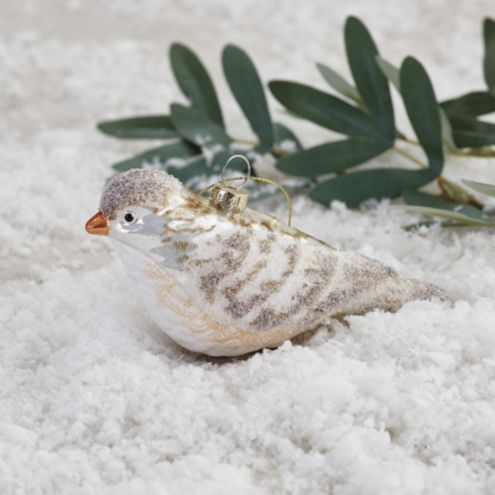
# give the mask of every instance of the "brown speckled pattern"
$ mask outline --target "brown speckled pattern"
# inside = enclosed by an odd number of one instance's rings
[[[214,236],[216,249],[200,249],[203,244],[202,235],[195,239],[198,247],[184,264],[185,271],[189,272],[199,290],[198,297],[208,304],[220,305],[227,319],[233,323],[254,331],[267,331],[294,323],[306,329],[328,321],[335,315],[363,313],[371,309],[395,310],[408,300],[442,296],[441,290],[433,290],[428,285],[400,278],[394,270],[379,262],[356,254],[339,251],[309,237],[293,236],[268,226],[266,222],[260,224],[263,228],[256,230],[239,224],[232,224],[228,235],[210,234]]]
[[[128,171],[110,178],[106,184],[101,196],[100,203],[100,210],[106,218],[112,218],[117,211],[130,206],[144,204],[142,203],[153,204],[153,203],[162,206],[166,203],[166,196],[182,189],[182,184],[175,178],[159,170],[147,169],[132,169]]]

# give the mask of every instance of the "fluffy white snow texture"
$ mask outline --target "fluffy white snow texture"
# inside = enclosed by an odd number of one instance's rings
[[[435,283],[452,293],[455,305],[414,301],[395,314],[371,313],[320,331],[305,345],[289,343],[243,360],[221,362],[195,356],[178,348],[151,322],[137,302],[106,239],[87,237],[82,225],[94,211],[111,163],[150,144],[121,142],[100,136],[93,126],[98,119],[166,111],[168,102],[180,98],[165,60],[167,47],[174,39],[186,42],[200,53],[218,82],[230,128],[239,136],[249,133],[224,83],[219,64],[220,49],[228,40],[241,44],[253,56],[265,80],[281,76],[320,85],[313,62],[322,61],[347,74],[340,32],[346,15],[357,14],[370,26],[384,55],[395,63],[412,52],[426,64],[442,99],[481,86],[481,17],[494,11],[492,1],[417,0],[412,2],[355,0],[339,4],[325,0],[302,2],[111,0],[105,2],[69,0],[3,0],[0,9],[0,157],[1,338],[0,343],[0,494],[185,494],[275,493],[356,495],[495,494],[495,245],[492,230],[436,230],[408,235],[400,227],[418,218],[384,202],[357,212],[336,204],[328,211],[302,198],[295,203],[295,225],[335,245],[379,258],[406,274]],[[450,176],[495,181],[495,164],[483,160],[453,161],[448,165]],[[329,132],[292,120],[272,101],[274,117],[290,123],[308,145],[328,136]],[[398,157],[388,156],[380,160],[396,164]],[[275,213],[286,216],[282,202]]]

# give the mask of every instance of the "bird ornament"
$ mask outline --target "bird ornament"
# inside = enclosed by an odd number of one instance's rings
[[[238,356],[264,348],[274,348],[286,340],[328,324],[331,319],[353,314],[363,314],[372,310],[396,311],[406,302],[418,299],[447,298],[443,291],[430,284],[402,277],[393,269],[380,262],[354,252],[336,249],[322,241],[290,226],[271,216],[246,208],[247,196],[240,189],[220,183],[209,199],[188,189],[177,179],[164,171],[153,169],[132,169],[113,177],[107,182],[102,193],[99,210],[86,224],[87,233],[109,236],[127,272],[138,296],[152,319],[169,337],[181,346],[192,351],[213,356]]]

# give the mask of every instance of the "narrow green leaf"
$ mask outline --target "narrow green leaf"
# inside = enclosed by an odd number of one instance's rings
[[[480,121],[473,118],[465,117],[450,117],[450,122],[452,126],[454,141],[459,148],[468,147],[480,147],[495,144],[495,124]]]
[[[269,86],[271,91],[275,98],[290,111],[321,126],[349,136],[370,138],[376,140],[383,140],[382,136],[373,124],[368,115],[359,109],[334,96],[303,84],[287,81],[270,81]]]
[[[401,92],[400,87],[400,74],[399,69],[380,56],[376,56],[376,60],[379,67],[388,80],[392,83],[399,93]]]
[[[282,149],[286,149],[291,152],[294,152],[302,149],[302,145],[296,135],[288,128],[282,124],[274,122],[273,126],[275,135],[275,147]]]
[[[274,139],[273,127],[264,90],[259,76],[253,63],[247,54],[243,50],[236,46],[232,45],[227,45],[223,51],[222,60],[225,76],[232,92],[248,121],[253,132],[258,136],[260,143],[268,149],[273,145]]]
[[[351,138],[345,140],[327,143],[281,158],[276,165],[278,169],[288,174],[302,176],[316,176],[331,173],[336,173],[358,164],[362,163],[384,152],[388,148],[382,143],[360,139]]]
[[[198,178],[202,176],[210,176],[212,172],[211,173],[211,168],[207,167],[207,160],[202,156],[200,156],[188,162],[183,166],[171,166],[167,168],[167,172],[168,172],[177,178],[187,187],[189,187],[188,183],[191,179]]]
[[[409,119],[418,139],[428,158],[429,166],[428,171],[432,179],[441,174],[444,162],[442,140],[440,115],[432,84],[423,66],[415,59],[408,56],[402,64],[400,71],[400,84],[402,96]]]
[[[405,190],[402,194],[405,203],[409,205],[430,207],[435,208],[447,208],[452,202],[446,200],[437,195],[433,195],[413,190]]]
[[[151,149],[145,152],[139,154],[131,158],[117,163],[113,165],[113,168],[119,171],[124,171],[133,168],[139,168],[146,164],[154,165],[158,165],[162,167],[166,167],[167,161],[174,159],[182,159],[190,157],[200,153],[200,151],[195,145],[182,141]]]
[[[390,91],[387,79],[378,65],[376,58],[378,52],[375,44],[368,30],[360,20],[352,16],[347,19],[345,26],[345,43],[348,61],[357,89],[377,126],[383,139],[391,145],[395,139],[395,131],[394,114]]]
[[[450,211],[461,214],[478,221],[490,221],[491,217],[474,206],[447,200],[440,197],[416,191],[408,191],[403,192],[402,196],[406,204],[410,206],[415,206],[431,208],[433,209]]]
[[[213,122],[203,113],[195,108],[191,108],[178,104],[171,104],[171,118],[174,125],[181,136],[193,143],[203,148],[212,149],[210,148],[226,147],[230,144],[232,140],[225,132],[222,127]]]
[[[377,62],[382,71],[385,75],[392,83],[398,91],[401,94],[400,81],[400,73],[399,69],[381,57],[377,56]],[[441,125],[442,137],[443,142],[451,151],[456,149],[452,134],[450,123],[442,108],[439,108]]]
[[[437,208],[433,208],[420,206],[402,206],[402,208],[412,212],[420,213],[429,216],[443,218],[457,223],[461,225],[470,226],[480,226],[491,227],[495,226],[495,221],[490,221],[478,220],[464,214],[454,211]]]
[[[338,92],[344,96],[352,100],[359,105],[363,104],[362,98],[356,88],[349,83],[341,76],[331,68],[323,64],[318,63],[317,66],[318,70],[327,83]]]
[[[483,27],[484,35],[484,44],[485,48],[483,65],[484,67],[484,75],[486,83],[492,94],[495,95],[495,21],[489,18],[485,18]]]
[[[221,110],[213,84],[204,66],[194,52],[187,47],[178,43],[173,43],[170,49],[170,56],[171,66],[177,82],[183,93],[190,101],[192,106],[198,109],[209,117],[209,119],[218,125],[224,128],[224,123]]]
[[[494,197],[495,197],[495,185],[488,184],[474,181],[466,180],[463,179],[462,182],[470,187],[476,191],[480,193]]]
[[[375,199],[392,198],[400,196],[403,190],[408,189],[417,189],[432,180],[426,170],[416,171],[397,169],[373,169],[343,175],[318,184],[309,194],[310,197],[321,204],[327,205],[333,200],[339,200],[346,203],[350,207],[355,207],[364,201],[371,199]]]
[[[448,116],[479,116],[495,112],[495,96],[486,91],[477,91],[465,94],[465,95],[442,102],[441,106]]]
[[[108,135],[119,138],[128,139],[168,139],[177,137],[177,133],[173,126],[169,116],[165,115],[155,115],[151,116],[136,117],[100,122],[97,126],[100,131]]]

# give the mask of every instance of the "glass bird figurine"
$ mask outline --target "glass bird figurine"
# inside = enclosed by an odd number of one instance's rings
[[[208,199],[190,191],[175,178],[163,171],[148,169],[134,169],[115,176],[108,181],[101,196],[100,209],[85,225],[90,234],[107,235],[111,240],[126,269],[137,294],[156,324],[173,340],[189,350],[214,356],[238,356],[266,347],[274,348],[286,340],[329,323],[332,318],[353,314],[363,314],[374,309],[395,311],[408,301],[435,297],[447,299],[441,290],[429,284],[399,276],[397,272],[382,263],[353,252],[339,250],[272,217],[249,209],[230,207],[228,202],[218,200],[218,194]]]

